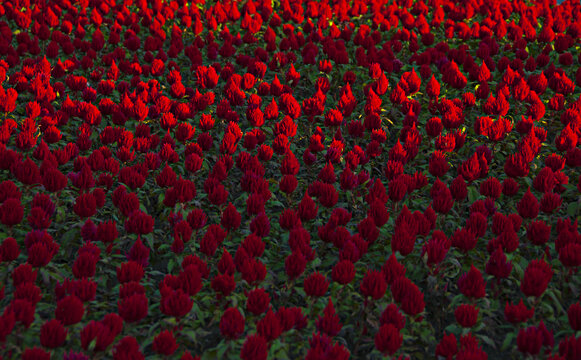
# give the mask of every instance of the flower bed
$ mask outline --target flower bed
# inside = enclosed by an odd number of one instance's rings
[[[0,359],[258,359],[437,358],[454,359],[521,358],[577,360],[581,353],[581,311],[580,294],[581,236],[578,223],[581,212],[581,7],[578,1],[464,1],[247,1],[243,2],[51,1],[6,0],[0,4],[0,322]]]

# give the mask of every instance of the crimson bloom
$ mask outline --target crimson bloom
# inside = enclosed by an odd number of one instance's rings
[[[329,284],[327,280],[323,275],[318,272],[314,272],[305,279],[304,286],[305,293],[309,296],[320,297],[324,295],[327,291]]]
[[[458,286],[461,293],[467,297],[472,298],[481,298],[485,296],[485,282],[480,271],[472,264],[470,271],[462,275],[458,281]]]
[[[384,296],[387,289],[387,284],[383,275],[380,271],[372,270],[368,270],[366,274],[361,282],[360,288],[361,292],[364,296],[369,296],[375,300],[382,298]]]
[[[219,325],[221,334],[226,337],[231,339],[235,339],[241,336],[244,330],[244,318],[238,309],[231,307],[226,310],[222,316],[221,320]]]
[[[240,354],[241,359],[246,360],[266,360],[268,355],[268,345],[266,339],[260,335],[255,334],[253,335],[249,335],[244,342]]]
[[[395,326],[391,324],[385,324],[380,327],[379,331],[375,337],[375,345],[378,350],[385,354],[393,355],[400,347],[403,340],[403,336]]]
[[[525,270],[523,278],[521,281],[521,291],[527,296],[533,296],[538,297],[542,295],[548,286],[553,274],[553,271],[550,265],[543,260],[532,260]]]

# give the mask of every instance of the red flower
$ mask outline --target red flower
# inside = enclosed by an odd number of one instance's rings
[[[504,313],[505,317],[507,321],[513,324],[517,324],[529,320],[534,314],[534,308],[528,309],[524,304],[522,298],[519,303],[516,305],[506,302]]]
[[[527,296],[531,296],[540,297],[546,289],[553,275],[553,271],[550,265],[543,260],[532,260],[528,265],[524,273],[523,279],[521,281],[521,291]]]
[[[558,209],[561,205],[562,204],[562,200],[559,194],[551,192],[547,192],[543,194],[543,195],[540,202],[540,210],[544,213],[551,213]]]
[[[414,284],[410,280],[409,285],[401,295],[399,299],[401,306],[402,311],[408,315],[413,317],[424,311],[425,307],[424,295],[420,289]],[[397,280],[392,287],[392,292],[396,286]],[[401,277],[398,279],[406,279],[405,277]]]
[[[316,204],[306,192],[298,207],[298,213],[299,217],[302,221],[306,221],[313,220],[316,216],[318,211],[318,207]]]
[[[473,327],[476,323],[478,318],[479,308],[473,305],[467,304],[462,304],[457,307],[454,313],[457,322],[463,327],[468,328]]]
[[[136,322],[146,317],[148,313],[148,300],[145,294],[136,293],[123,298],[118,302],[118,311],[119,315],[123,318],[123,320],[129,323]]]
[[[367,213],[368,217],[373,219],[374,224],[378,227],[382,227],[387,222],[389,218],[389,214],[386,207],[384,203],[382,203],[379,199],[375,199],[370,205]]]
[[[264,264],[259,260],[252,258],[246,258],[242,264],[240,271],[242,273],[242,277],[247,283],[251,284],[258,283],[264,280],[266,273],[266,268]],[[302,262],[300,258],[294,259],[289,256],[285,262],[285,270],[287,270],[287,276],[290,271],[291,275],[295,271],[300,271]],[[286,263],[289,262],[288,269]],[[304,271],[304,265],[301,272]],[[293,263],[294,260],[298,260],[296,261]]]
[[[360,236],[368,242],[372,243],[378,239],[379,235],[379,230],[375,224],[373,218],[368,216],[360,221],[357,227],[358,232]]]
[[[88,350],[91,342],[95,341],[94,351],[104,351],[115,340],[116,335],[121,331],[115,332],[107,325],[103,322],[91,321],[81,330],[80,335],[81,341],[81,345],[84,350]],[[122,319],[121,321],[121,328],[122,326]]]
[[[448,213],[451,209],[454,203],[451,193],[448,187],[444,186],[441,191],[436,192],[433,196],[432,206],[435,211],[439,213],[444,214]]]
[[[116,272],[118,280],[121,284],[133,281],[138,282],[143,278],[144,274],[143,266],[141,264],[134,261],[128,261],[123,263],[118,267]]]
[[[462,275],[458,281],[458,287],[461,293],[467,297],[472,298],[481,298],[485,296],[485,282],[480,271],[472,264],[470,271]]]
[[[523,177],[528,175],[529,171],[529,164],[521,153],[515,153],[517,154],[512,154],[507,157],[504,167],[504,170],[507,175],[511,177]]]
[[[125,223],[125,228],[127,232],[131,233],[140,234],[142,235],[151,233],[153,231],[154,219],[149,215],[140,210],[135,210],[137,211],[133,211]]]
[[[429,162],[429,173],[436,177],[440,177],[444,175],[448,171],[450,166],[447,161],[445,153],[437,150],[431,154]]]
[[[257,333],[270,342],[278,338],[282,334],[283,329],[277,316],[270,309],[263,318],[257,322]]]
[[[22,220],[24,216],[24,210],[21,204],[20,199],[13,198],[9,198],[3,202],[0,206],[0,222],[5,225],[9,227],[19,224]]]
[[[474,234],[465,227],[455,231],[455,232],[451,238],[452,245],[460,250],[465,253],[475,248],[477,243],[477,239]]]
[[[77,297],[73,295],[68,295],[57,302],[57,306],[55,312],[55,318],[61,322],[64,326],[73,325],[80,322],[84,314],[84,307],[82,301]]]
[[[487,225],[487,219],[485,215],[479,212],[472,212],[466,222],[466,228],[474,234],[476,238],[482,237],[486,233]]]
[[[196,294],[201,290],[202,286],[202,275],[199,270],[197,266],[193,264],[188,265],[184,264],[184,269],[179,273],[178,280],[181,288],[184,292],[190,296],[194,296]]]
[[[567,266],[565,267],[575,268],[581,265],[581,244],[577,243],[568,243],[559,249],[559,259],[563,265]]]
[[[268,235],[270,231],[270,221],[268,217],[264,212],[263,212],[259,214],[251,221],[250,226],[250,230],[256,235],[262,237],[264,237]]]
[[[554,171],[548,166],[541,169],[533,181],[533,187],[538,191],[543,193],[552,191],[556,184],[556,179],[553,172]]]
[[[280,96],[280,107],[283,113],[287,114],[293,119],[297,119],[301,112],[301,108],[295,98],[291,94],[285,93]]]
[[[138,360],[143,360],[144,357],[139,348],[139,344],[135,338],[131,336],[126,336],[119,341],[115,346],[113,350],[113,360],[127,360],[131,359]]]
[[[50,192],[58,192],[64,189],[67,185],[68,180],[66,176],[56,168],[50,167],[42,172],[42,183],[46,190]]]
[[[268,292],[261,288],[257,288],[247,293],[246,309],[255,315],[259,315],[265,312],[269,308],[270,302],[270,298]]]
[[[389,199],[394,202],[398,202],[402,200],[408,191],[408,185],[403,177],[397,177],[389,182],[388,189],[388,193]]]
[[[301,252],[297,251],[293,251],[285,260],[285,270],[287,275],[290,279],[294,279],[301,275],[304,271],[306,266],[306,259]]]
[[[533,219],[537,217],[540,208],[539,203],[535,196],[531,192],[529,187],[526,192],[521,199],[517,204],[517,209],[520,216],[524,218],[528,218]]]
[[[236,286],[236,283],[233,276],[229,274],[220,274],[215,276],[212,280],[211,285],[212,289],[218,294],[218,298],[229,295],[233,292]]]
[[[387,284],[383,275],[380,271],[372,270],[368,270],[361,282],[360,288],[361,292],[365,297],[370,296],[372,299],[377,300],[383,297],[387,289]]]
[[[481,171],[479,159],[478,154],[475,154],[463,163],[459,171],[460,173],[466,181],[471,182],[479,178]]]
[[[254,334],[247,337],[242,347],[240,354],[241,359],[246,360],[266,360],[268,355],[268,345],[266,339],[260,335]]]
[[[316,326],[319,331],[330,336],[334,336],[338,334],[342,327],[342,325],[340,322],[339,316],[337,315],[332,302],[330,298],[323,312],[323,316],[319,316],[316,322]]]
[[[217,184],[211,188],[208,193],[208,198],[211,203],[215,205],[221,205],[225,203],[229,194],[224,185],[220,184]]]
[[[575,303],[574,303],[569,307],[567,312],[569,323],[571,327],[574,331],[579,331],[581,328],[581,305],[579,302]]]
[[[382,268],[382,272],[387,283],[391,285],[395,279],[401,276],[405,276],[406,268],[401,264],[397,260],[397,259],[393,253],[385,262]]]
[[[443,337],[437,345],[435,352],[436,356],[444,357],[447,359],[451,359],[458,353],[458,349],[457,340],[454,334],[448,334],[443,336]]]
[[[490,197],[494,199],[497,199],[500,195],[502,190],[501,185],[501,184],[496,178],[492,177],[493,178],[489,178],[480,184],[480,194],[484,196]]]
[[[354,279],[355,275],[355,270],[354,266],[352,262],[348,260],[342,260],[336,264],[333,268],[332,273],[332,277],[333,281],[337,282],[343,285],[350,283]]]
[[[57,348],[61,346],[65,343],[67,332],[67,330],[59,320],[54,319],[44,323],[41,327],[40,338],[41,345],[47,348]]]
[[[78,257],[75,260],[72,268],[73,274],[77,279],[91,277],[95,276],[96,267],[99,257],[94,254],[87,252],[79,253]]]
[[[327,280],[323,275],[318,272],[314,272],[305,279],[304,284],[304,288],[305,292],[308,296],[319,297],[323,296],[327,291],[329,284]]]
[[[567,337],[562,340],[559,345],[559,354],[563,357],[568,360],[572,359],[576,359],[581,350],[581,337],[576,337],[573,335],[569,336],[571,337]]]
[[[385,324],[380,327],[379,331],[375,337],[375,345],[378,350],[384,354],[392,355],[399,349],[401,345],[403,340],[403,336],[395,326],[391,324]]]
[[[250,234],[244,238],[243,243],[242,241],[242,246],[249,256],[254,257],[261,257],[265,249],[265,245],[261,238],[255,234]]]
[[[519,351],[525,354],[537,355],[543,345],[543,334],[537,327],[531,326],[527,328],[520,330],[517,337],[517,346]]]
[[[387,306],[382,313],[380,319],[380,324],[383,325],[390,324],[394,326],[399,330],[403,329],[406,321],[404,315],[401,313],[396,305],[392,303]]]
[[[175,290],[171,289],[167,289],[162,292],[162,297],[160,307],[161,312],[166,315],[175,317],[180,318],[184,316],[189,313],[193,306],[193,302],[190,298],[183,290],[179,289]]]
[[[416,229],[411,227],[410,223],[402,222],[399,226],[396,219],[396,226],[393,233],[392,237],[391,242],[392,251],[395,252],[399,251],[403,256],[410,254],[413,250],[417,234]],[[406,214],[403,209],[398,218],[403,217],[402,214]],[[404,209],[409,213],[406,206]]]
[[[279,223],[282,229],[289,230],[296,228],[301,226],[301,222],[296,211],[291,209],[286,209],[281,214],[279,218]]]
[[[502,245],[496,245],[499,247],[493,251],[488,262],[486,264],[485,271],[486,273],[494,276],[498,279],[507,278],[510,274],[512,270],[512,263],[507,261],[507,258],[503,251]],[[518,244],[518,238],[517,241]]]
[[[442,231],[436,229],[433,233],[431,238],[426,242],[422,248],[422,256],[427,253],[427,263],[428,267],[437,266],[445,257],[451,245],[451,242]]]
[[[37,347],[32,347],[34,348],[28,348],[23,352],[22,356],[22,360],[50,360],[51,356],[50,352],[48,352],[42,349]]]
[[[236,208],[232,203],[230,203],[222,213],[221,222],[222,226],[227,230],[233,230],[237,229],[240,225],[241,217]]]
[[[19,246],[15,238],[10,237],[5,238],[0,246],[0,260],[3,261],[10,262],[16,259],[20,253]]]
[[[426,86],[426,92],[430,98],[438,98],[438,97],[440,93],[440,85],[438,81],[436,80],[434,75],[432,75]]]
[[[229,307],[224,313],[221,318],[219,326],[221,334],[226,337],[230,339],[236,339],[242,335],[244,331],[245,319],[237,308]]]

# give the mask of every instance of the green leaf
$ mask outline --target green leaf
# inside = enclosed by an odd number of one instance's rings
[[[168,263],[168,273],[172,273],[172,271],[175,267],[176,263],[174,259],[170,259]]]
[[[479,338],[494,349],[497,349],[497,347],[494,341],[489,337],[485,335],[479,335]]]
[[[577,213],[578,207],[578,203],[576,202],[571,202],[567,207],[567,214],[572,217],[574,217]]]
[[[91,340],[90,345],[89,343],[88,350],[89,352],[93,352],[95,348],[97,340],[97,338],[93,338],[95,339]]]
[[[66,247],[71,245],[72,241],[76,238],[78,237],[78,228],[72,227],[74,228],[69,229],[66,233],[62,235],[61,240],[61,245]]]
[[[502,345],[500,350],[503,351],[504,351],[508,350],[512,343],[512,342],[516,336],[514,332],[512,333],[508,333]]]
[[[461,333],[462,331],[462,330],[456,323],[452,323],[454,324],[451,324],[446,327],[446,331],[457,335]]]
[[[468,188],[468,198],[470,202],[471,203],[472,203],[477,200],[480,196],[480,194],[478,190],[475,187],[471,186],[469,187]]]
[[[209,360],[221,358],[218,355],[218,349],[214,348],[215,349],[206,350],[202,356],[202,360]]]
[[[560,300],[557,297],[555,293],[557,290],[552,288],[550,289],[549,289],[545,292],[553,301],[553,302],[558,309],[560,313],[565,313],[565,311],[562,305]]]
[[[226,353],[229,347],[225,342],[223,339],[217,347],[217,354],[219,359],[224,358],[224,356]]]

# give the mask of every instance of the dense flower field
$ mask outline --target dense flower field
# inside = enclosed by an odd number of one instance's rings
[[[262,0],[207,2],[124,0],[5,0],[0,7],[0,359],[305,359],[485,359],[490,358],[581,359],[581,233],[581,8],[579,1],[439,0]]]

